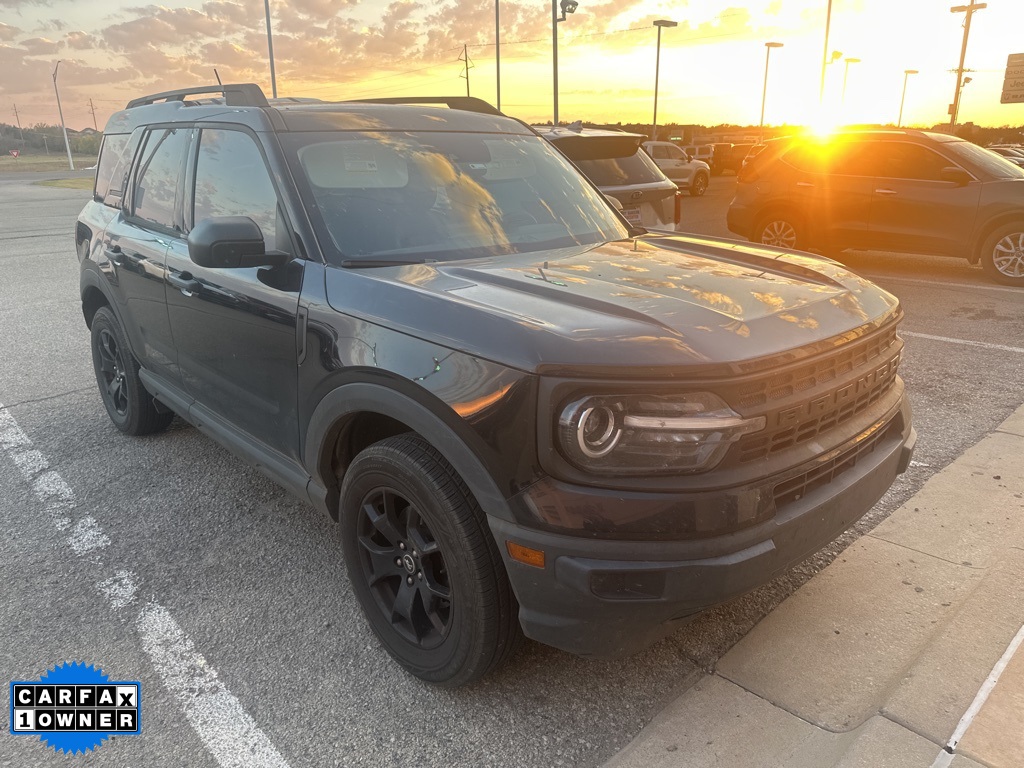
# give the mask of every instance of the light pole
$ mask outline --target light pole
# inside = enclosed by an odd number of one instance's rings
[[[850,64],[855,63],[860,63],[861,59],[853,57],[847,57],[845,60],[844,77],[842,94],[841,103],[845,104],[845,97],[847,85],[849,69]]]
[[[495,0],[495,42],[496,64],[496,94],[497,108],[500,112],[501,104],[500,73],[500,0]]]
[[[819,94],[819,103],[823,103],[825,83],[826,65],[828,64],[829,36],[832,7],[832,0],[828,0],[824,42]],[[833,61],[837,58],[833,55]]]
[[[559,121],[558,112],[558,58],[557,54],[558,42],[557,24],[566,20],[568,14],[575,13],[579,3],[575,0],[552,0],[552,18],[553,52],[553,126],[557,127]],[[560,5],[561,15],[557,14]]]
[[[271,25],[270,4],[269,0],[265,0],[265,9],[269,56],[272,85],[272,92],[273,98],[277,98],[277,92],[275,68]]]
[[[953,109],[951,125],[955,128],[957,118],[962,96],[962,88],[973,80],[970,76],[967,76],[962,78],[962,79],[957,90],[956,98]]]
[[[73,163],[71,151],[65,123],[64,122],[57,83],[57,75],[60,64],[62,60],[58,60],[52,75],[55,91],[59,114],[61,122],[70,170],[75,171]]]
[[[904,80],[897,127],[901,127],[902,121],[902,117],[904,105],[907,86],[908,76],[912,74],[918,74],[918,70],[909,69],[904,71]]]
[[[970,0],[970,4],[955,6],[950,8],[951,13],[965,13],[964,28],[961,51],[957,73],[957,86],[954,96],[954,101],[949,108],[949,114],[951,115],[950,132],[954,132],[957,118],[962,87],[968,81],[963,77],[966,52],[973,13],[979,10],[987,8],[987,3]]]
[[[759,128],[759,143],[763,143],[763,129],[767,87],[770,52],[773,48],[781,48],[785,44],[778,42],[765,42],[766,52],[766,59],[763,90],[762,98],[761,113]]]
[[[664,19],[654,20],[653,24],[657,27],[657,42],[656,65],[654,96],[654,105],[651,136],[652,141],[656,141],[657,117],[657,111],[659,84],[660,64],[660,45],[662,28],[669,28],[678,26],[678,22]]]

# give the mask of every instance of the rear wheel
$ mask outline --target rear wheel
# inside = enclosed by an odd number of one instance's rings
[[[501,559],[479,507],[455,469],[428,443],[416,435],[400,435],[369,446],[356,457],[345,474],[341,492],[340,525],[348,575],[369,624],[391,656],[416,677],[449,688],[477,680],[504,663],[516,647],[521,636],[517,615],[518,611]]]
[[[108,307],[99,307],[93,318],[91,328],[91,343],[95,374],[103,403],[111,420],[118,429],[127,434],[137,436],[163,431],[173,419],[174,413],[158,411],[152,397],[146,390],[139,376],[140,367],[129,349],[119,322]]]
[[[802,224],[796,217],[784,212],[765,216],[758,220],[753,232],[752,241],[776,247],[788,249],[802,249],[804,245],[804,234]]]
[[[690,188],[690,196],[703,196],[707,189],[709,182],[708,174],[702,173],[698,173],[694,178]]]
[[[1024,286],[1024,222],[1015,222],[999,228],[990,235],[983,244],[981,252],[981,263],[988,276],[998,282],[1009,285]]]

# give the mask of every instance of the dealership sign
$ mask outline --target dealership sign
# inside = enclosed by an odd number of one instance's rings
[[[1024,103],[1024,53],[1009,54],[1007,64],[1001,96],[1001,103]]]

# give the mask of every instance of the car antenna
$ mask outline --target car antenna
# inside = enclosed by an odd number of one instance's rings
[[[214,68],[215,77],[216,77],[219,86],[223,85],[216,68]]]

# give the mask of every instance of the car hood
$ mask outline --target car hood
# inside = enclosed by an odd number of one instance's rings
[[[419,337],[524,370],[621,374],[668,375],[682,367],[747,368],[742,363],[781,355],[790,361],[855,338],[895,319],[901,313],[897,298],[828,260],[737,242],[696,237],[650,235],[637,240],[479,260],[354,270],[328,269],[326,295],[334,308]]]

